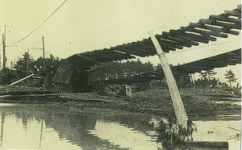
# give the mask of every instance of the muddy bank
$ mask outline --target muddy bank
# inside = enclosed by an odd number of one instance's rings
[[[9,85],[5,86],[0,86],[0,96],[5,95],[22,95],[37,94],[49,94],[54,92],[51,91],[42,89],[42,88],[33,87],[19,86],[14,86]]]
[[[75,110],[100,109],[106,109],[119,110],[123,111],[145,113],[157,115],[164,116],[174,115],[174,111],[171,98],[170,99],[169,91],[165,89],[150,89],[148,90],[134,93],[132,98],[125,97],[105,96],[101,96],[94,93],[71,93],[49,94],[39,94],[17,95],[10,95],[0,96],[0,103],[26,103],[31,104],[52,103]],[[209,118],[216,121],[218,114],[223,118],[227,118],[232,116],[236,119],[240,119],[241,109],[241,105],[233,103],[232,102],[236,100],[240,100],[237,95],[227,92],[221,92],[221,89],[214,89],[210,90],[206,89],[180,89],[180,93],[187,113],[190,119],[195,120],[198,118]],[[226,102],[222,101],[226,98]]]

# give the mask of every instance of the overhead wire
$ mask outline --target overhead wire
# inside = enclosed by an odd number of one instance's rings
[[[55,32],[66,26],[74,21],[78,18],[85,14],[91,10],[96,8],[102,4],[106,3],[101,0],[100,4],[99,2],[98,5],[96,7],[92,7],[92,8],[87,10],[80,15],[79,15],[66,23],[66,24],[63,25],[49,34],[45,35],[48,36],[50,36],[48,35],[52,36],[56,33]]]
[[[67,1],[68,0],[66,0],[60,4],[54,11],[54,12],[51,13],[43,22],[28,34],[21,39],[14,43],[11,44],[16,44],[22,41],[28,37],[32,34],[38,29],[48,20],[63,6]]]
[[[105,32],[107,32],[111,30],[120,26],[122,26],[126,24],[131,21],[133,21],[138,18],[142,17],[148,14],[151,14],[149,13],[155,11],[159,8],[163,6],[158,6],[160,7],[157,7],[153,9],[140,14],[128,20],[113,26],[107,29],[105,29],[101,31],[85,37],[75,40],[71,42],[67,42],[69,43],[72,43],[77,41],[81,41],[95,36]],[[66,45],[66,46],[70,44],[62,44],[57,46],[51,47],[49,48],[56,48],[61,46]]]

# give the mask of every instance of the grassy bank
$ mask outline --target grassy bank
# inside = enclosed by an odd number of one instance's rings
[[[174,111],[171,98],[167,89],[159,89],[155,88],[139,92],[133,93],[133,96],[129,98],[127,97],[103,96],[98,95],[94,93],[71,93],[49,94],[33,94],[21,95],[0,96],[0,102],[17,103],[54,103],[61,106],[79,110],[84,109],[89,109],[93,108],[106,109],[120,110],[132,112],[136,112],[153,114],[163,116],[174,115]],[[201,116],[226,115],[240,115],[241,111],[239,105],[234,104],[231,100],[232,97],[235,98],[235,101],[240,99],[240,95],[234,94],[239,91],[227,91],[223,89],[219,88],[210,89],[200,88],[189,88],[187,89],[179,89],[187,114],[192,117]],[[216,102],[227,101],[226,103],[218,103]]]
[[[33,87],[19,86],[15,86],[7,85],[5,86],[0,86],[0,95],[20,95],[35,94],[48,94],[53,93],[52,91],[44,90],[41,88]]]

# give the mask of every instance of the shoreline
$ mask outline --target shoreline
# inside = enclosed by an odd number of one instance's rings
[[[169,91],[165,89],[147,89],[149,90],[133,93],[133,97],[125,97],[105,96],[101,96],[94,93],[70,93],[48,94],[37,94],[15,95],[4,95],[0,96],[0,103],[13,103],[36,104],[50,104],[59,105],[63,107],[67,107],[73,110],[101,109],[105,109],[126,111],[132,113],[145,113],[155,115],[164,116],[175,115],[171,99],[169,95]],[[240,98],[234,94],[221,92],[221,89],[214,89],[210,90],[204,89],[197,89],[192,88],[188,89],[179,89],[188,117],[192,120],[205,119],[205,120],[210,119],[215,120],[218,118],[227,119],[225,118],[232,118],[239,121],[241,114],[241,105],[234,104],[233,101],[239,102]]]

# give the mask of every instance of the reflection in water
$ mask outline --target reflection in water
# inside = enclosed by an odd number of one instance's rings
[[[90,109],[84,112],[74,112],[62,107],[50,105],[39,105],[17,104],[15,105],[0,105],[1,140],[0,149],[34,149],[51,150],[56,149],[60,150],[62,149],[81,150],[79,149],[88,150],[94,150],[103,149],[107,150],[134,149],[140,150],[141,149],[157,150],[157,146],[155,136],[150,136],[151,130],[146,125],[142,124],[143,119],[148,120],[154,119],[152,116],[143,114],[119,112],[107,110],[101,110]],[[194,141],[229,141],[229,150],[239,149],[239,142],[236,138],[239,130],[240,130],[240,121],[211,121],[207,122],[197,121],[193,121],[197,125],[198,131],[193,134]]]
[[[151,143],[150,137],[141,133],[147,130],[146,127],[136,124],[141,124],[141,118],[146,118],[148,119],[152,116],[148,116],[139,114],[122,114],[116,113],[116,115],[110,112],[106,113],[100,113],[94,112],[92,113],[72,112],[67,109],[62,108],[62,107],[46,105],[34,105],[20,104],[22,105],[0,106],[1,122],[1,149],[41,149],[45,150],[62,149],[68,149],[77,150],[81,149],[85,150],[106,149],[118,150],[123,149],[130,149],[129,145],[125,146],[120,145],[119,143],[115,143],[109,140],[95,135],[90,132],[94,131],[100,125],[100,121],[96,121],[100,119],[103,120],[112,120],[115,122],[125,123],[129,127],[122,126],[124,130],[127,129],[131,130],[135,128],[137,133],[134,133],[133,137],[136,136],[142,135],[144,139],[142,144]],[[132,143],[134,145],[140,143]],[[132,120],[131,118],[137,118]],[[139,123],[135,122],[139,120]],[[153,141],[154,145],[156,143]]]
[[[194,141],[228,141],[229,143],[229,150],[239,150],[240,148],[240,140],[233,138],[230,137],[239,134],[240,134],[241,122],[242,121],[206,121],[208,122],[200,121],[195,121],[193,122],[197,125],[198,131],[199,132],[194,132],[193,137]],[[237,130],[232,130],[235,129]]]
[[[0,143],[1,147],[3,143],[3,133],[4,125],[3,127],[5,119],[5,114],[3,113],[1,113],[1,132]]]
[[[72,149],[77,150],[82,149],[79,147],[66,142],[68,141],[67,140],[63,141],[59,141],[59,139],[58,135],[55,130],[50,130],[43,125],[43,131],[42,129],[43,135],[43,139],[44,140],[40,141],[40,135],[41,129],[40,131],[41,126],[37,120],[34,120],[30,122],[28,122],[27,130],[23,130],[23,124],[19,121],[13,116],[6,116],[4,120],[3,129],[3,135],[1,148],[4,149],[39,149],[40,144],[41,145],[41,149],[51,150],[56,149]]]
[[[42,135],[43,131],[43,120],[41,120],[41,126],[40,137],[39,148],[41,148]]]
[[[96,124],[95,129],[90,132],[100,138],[105,139],[112,143],[116,145],[120,145],[120,147],[126,148],[130,148],[136,150],[148,150],[146,149],[153,150],[157,150],[157,146],[159,146],[154,142],[157,140],[155,140],[150,137],[133,130],[132,128],[128,128],[117,123],[113,122],[107,122],[100,120],[98,120]]]

